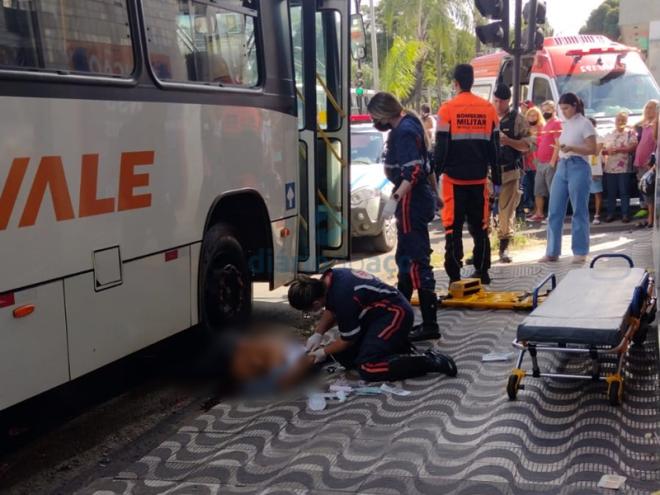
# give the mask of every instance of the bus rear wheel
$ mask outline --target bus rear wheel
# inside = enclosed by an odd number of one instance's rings
[[[203,325],[209,330],[215,332],[232,325],[241,325],[247,321],[251,313],[252,297],[252,283],[245,254],[243,248],[229,226],[222,224],[216,224],[208,230],[203,241],[202,254],[201,281],[200,287],[201,293],[201,299],[200,312]]]

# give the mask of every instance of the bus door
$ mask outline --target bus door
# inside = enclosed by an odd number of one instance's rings
[[[300,183],[299,206],[299,271],[315,273],[336,260],[348,260],[350,255],[350,181],[349,174],[350,52],[351,46],[356,45],[350,41],[351,21],[349,0],[291,0],[291,22],[298,107]]]

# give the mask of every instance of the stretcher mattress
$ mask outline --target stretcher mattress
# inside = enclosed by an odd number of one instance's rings
[[[624,268],[590,269],[579,269],[570,271],[543,303],[532,312],[518,327],[517,340],[542,343],[579,344],[605,346],[615,346],[619,344],[626,330],[630,304],[636,287],[641,286],[647,274],[643,268]]]

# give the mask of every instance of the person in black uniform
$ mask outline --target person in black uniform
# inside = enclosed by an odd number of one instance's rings
[[[457,370],[455,363],[450,357],[431,350],[421,354],[412,354],[408,335],[414,320],[413,310],[406,298],[396,289],[365,272],[348,269],[332,269],[325,272],[321,279],[302,276],[289,287],[288,297],[291,306],[302,311],[324,311],[315,332],[307,341],[307,347],[315,363],[320,363],[330,355],[348,369],[355,368],[365,381],[393,381],[419,376],[433,372],[444,373],[450,376],[456,376]],[[341,337],[324,348],[320,347],[322,335],[336,324]]]
[[[398,289],[409,302],[415,289],[418,293],[423,322],[411,332],[410,339],[414,341],[441,337],[437,321],[437,297],[435,293],[435,281],[431,264],[431,249],[428,224],[434,219],[437,203],[437,185],[428,160],[428,136],[420,120],[415,114],[405,111],[399,101],[392,94],[381,92],[372,97],[367,108],[376,128],[383,131],[391,129],[388,139],[385,161],[385,174],[394,185],[394,192],[383,208],[382,217],[397,216],[397,248],[395,256],[398,270]]]

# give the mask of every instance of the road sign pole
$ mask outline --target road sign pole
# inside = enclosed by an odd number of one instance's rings
[[[514,58],[513,75],[513,109],[517,111],[519,109],[520,97],[521,68],[522,48],[522,0],[515,0],[514,33],[514,47],[513,54]]]

